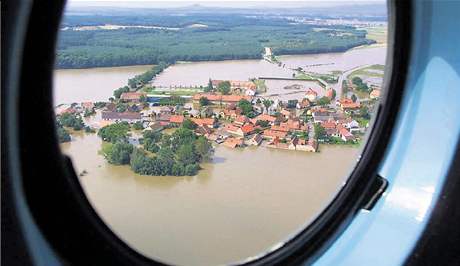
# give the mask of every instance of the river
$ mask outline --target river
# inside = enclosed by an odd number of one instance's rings
[[[208,265],[223,264],[238,261],[266,251],[301,229],[315,218],[328,204],[343,184],[354,163],[358,149],[349,147],[322,145],[320,153],[310,153],[255,147],[234,150],[221,146],[217,147],[211,163],[203,164],[203,168],[196,177],[162,177],[142,176],[135,174],[126,166],[116,166],[108,164],[98,152],[102,141],[94,134],[81,134],[74,136],[72,142],[61,145],[64,152],[70,155],[78,172],[85,170],[89,173],[80,178],[85,192],[96,211],[115,233],[132,247],[143,254],[169,263],[185,265]]]
[[[53,98],[55,105],[56,104],[90,101],[107,101],[112,95],[114,90],[120,87],[127,85],[127,80],[135,76],[144,72],[152,67],[151,65],[138,65],[140,66],[117,67],[92,68],[86,69],[65,69],[55,70],[53,82],[54,84]]]

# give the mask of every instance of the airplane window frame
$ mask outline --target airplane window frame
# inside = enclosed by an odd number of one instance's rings
[[[64,261],[70,261],[85,264],[91,259],[91,264],[116,264],[141,265],[162,264],[138,253],[116,236],[99,217],[88,201],[80,185],[70,160],[61,154],[55,131],[54,116],[52,105],[52,80],[57,32],[65,1],[50,1],[45,4],[35,2],[31,3],[30,10],[24,10],[29,16],[22,40],[18,38],[17,42],[22,48],[19,91],[12,108],[18,112],[17,117],[9,124],[10,130],[18,136],[18,163],[22,171],[22,179],[20,185],[33,216],[41,231]],[[384,153],[396,119],[406,77],[410,52],[411,28],[411,3],[393,0],[388,3],[388,45],[383,96],[373,120],[372,127],[362,151],[362,156],[350,176],[346,184],[332,202],[313,223],[279,248],[244,263],[254,265],[298,263],[307,260],[314,260],[350,222],[356,213],[365,203],[365,193],[377,177],[376,171]],[[73,253],[76,247],[85,251],[85,255]]]

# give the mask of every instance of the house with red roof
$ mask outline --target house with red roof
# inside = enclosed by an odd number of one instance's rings
[[[82,102],[81,105],[84,110],[90,110],[94,108],[94,103],[92,102]]]
[[[171,115],[169,121],[170,123],[178,125],[182,124],[184,121],[184,116],[180,115]]]
[[[347,110],[356,109],[360,108],[360,103],[358,102],[353,102],[351,99],[345,98],[338,101],[340,107],[343,111]]]
[[[253,125],[249,123],[248,123],[244,125],[240,128],[241,130],[241,132],[243,135],[244,136],[248,135],[254,132],[255,129]]]
[[[266,129],[268,130],[264,130],[263,134],[264,138],[271,139],[273,139],[272,140],[276,138],[283,139],[287,137],[287,132],[283,131],[278,131],[270,129]]]
[[[191,120],[199,126],[206,126],[210,128],[215,128],[216,126],[216,120],[215,122],[214,118],[191,118]]]
[[[239,117],[238,115],[234,121],[234,124],[238,126],[242,126],[247,123],[249,122],[248,116],[247,118],[245,115],[239,115]]]
[[[280,127],[286,128],[290,131],[300,130],[301,128],[301,123],[299,119],[288,119],[286,122],[280,123]]]
[[[318,93],[312,89],[310,88],[306,91],[305,98],[309,100],[311,102],[317,101],[316,100],[318,96]]]
[[[370,94],[370,99],[376,99],[380,97],[381,91],[380,89],[373,89],[371,93]]]
[[[346,128],[342,126],[338,126],[337,129],[340,136],[343,141],[351,141],[355,140],[355,139],[354,135],[349,132]]]
[[[289,127],[284,123],[279,124],[281,125],[273,125],[271,126],[271,130],[275,131],[286,132],[286,133],[290,131]]]
[[[122,101],[129,102],[140,102],[141,97],[144,96],[145,98],[145,94],[144,93],[134,92],[125,92],[121,94],[120,98]]]
[[[258,123],[256,122],[259,121],[267,121],[272,124],[278,119],[274,116],[273,116],[266,114],[262,114],[260,115],[255,117],[251,119],[251,122],[254,124]]]

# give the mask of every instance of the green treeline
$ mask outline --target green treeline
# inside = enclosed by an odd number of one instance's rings
[[[272,47],[275,55],[332,52],[342,52],[356,46],[373,43],[374,41],[366,39],[366,32],[352,27],[336,26],[329,28],[317,25],[292,25],[285,21],[277,19],[251,19],[240,16],[231,16],[221,20],[222,15],[209,15],[205,18],[189,16],[187,21],[204,24],[209,27],[197,28],[189,28],[180,23],[181,29],[176,30],[130,28],[115,30],[99,30],[79,31],[70,29],[60,32],[57,55],[57,68],[81,68],[111,66],[152,64],[159,64],[163,62],[173,63],[177,61],[200,61],[238,59],[256,59],[261,58],[264,46]],[[143,20],[126,17],[126,25],[141,25]],[[97,23],[102,23],[102,19],[96,19]],[[322,27],[324,30],[316,30]]]
[[[170,135],[149,131],[144,132],[143,137],[143,148],[138,148],[133,146],[126,141],[128,132],[126,124],[121,123],[103,127],[99,133],[103,139],[111,143],[103,147],[102,152],[109,163],[119,165],[130,165],[131,169],[136,173],[144,175],[164,176],[167,175],[181,176],[186,175],[196,175],[200,168],[200,163],[204,160],[208,159],[212,149],[211,143],[205,138],[197,135],[190,129],[183,127],[178,128],[174,133]]]
[[[128,79],[128,83],[129,87],[134,88],[136,88],[142,86],[146,84],[150,81],[157,75],[159,74],[170,65],[170,64],[163,62],[159,62],[158,65],[157,65],[153,67],[149,70],[130,79]]]

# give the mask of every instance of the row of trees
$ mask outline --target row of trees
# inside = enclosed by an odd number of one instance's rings
[[[152,80],[153,78],[159,74],[171,64],[164,62],[159,62],[158,65],[154,66],[149,70],[128,80],[128,86],[132,88],[137,88],[146,84]]]
[[[138,174],[159,176],[170,175],[178,176],[187,175],[196,175],[200,167],[200,162],[209,158],[212,147],[211,143],[205,138],[201,136],[197,136],[189,127],[193,127],[193,122],[184,124],[186,125],[177,129],[172,135],[162,134],[158,132],[149,131],[143,132],[143,148],[137,148],[126,142],[127,134],[127,128],[125,124],[121,123],[108,126],[101,129],[99,134],[105,140],[111,142],[102,149],[103,153],[108,162],[117,165],[125,165],[129,164],[132,170]]]

